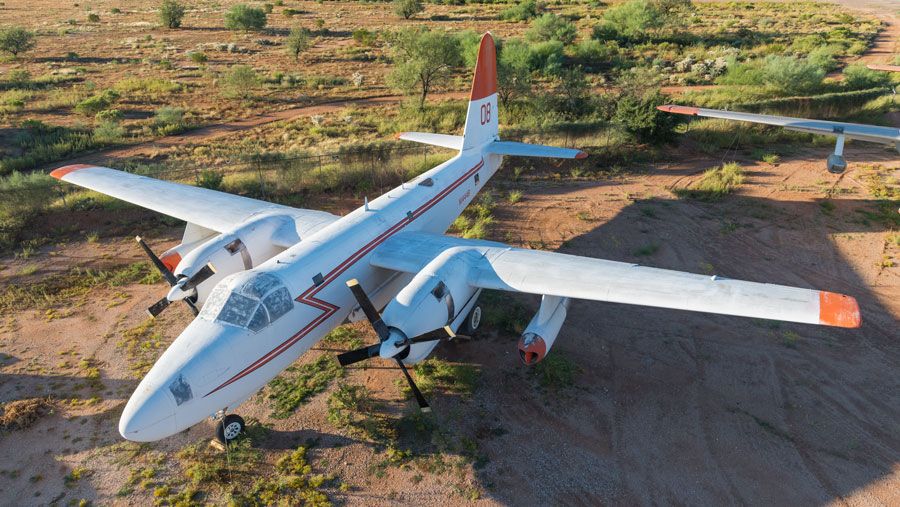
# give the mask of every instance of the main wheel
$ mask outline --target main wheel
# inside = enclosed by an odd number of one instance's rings
[[[477,304],[470,312],[464,322],[461,330],[463,334],[471,336],[477,331],[480,325],[482,317],[482,308]]]
[[[222,420],[217,423],[216,436],[221,443],[226,444],[236,439],[245,430],[245,422],[241,417],[235,414],[230,414],[225,416]]]

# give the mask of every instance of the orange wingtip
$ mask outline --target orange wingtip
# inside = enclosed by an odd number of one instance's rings
[[[94,166],[87,164],[74,164],[61,167],[54,170],[49,175],[57,179],[62,179],[66,175],[72,172],[82,169],[89,168]]]
[[[481,40],[471,91],[470,100],[479,100],[487,97],[497,92],[497,82],[496,53],[494,41],[489,32],[484,34]]]
[[[841,294],[831,292],[821,291],[819,295],[820,308],[819,309],[819,318],[820,324],[825,325],[848,328],[859,328],[861,323],[861,318],[858,304],[855,298]]]
[[[697,115],[699,112],[699,108],[686,106],[672,105],[663,105],[657,107],[657,109],[666,112],[689,115]]]
[[[583,151],[579,151],[579,153],[575,155],[575,159],[584,159],[588,157],[588,153],[587,153]]]

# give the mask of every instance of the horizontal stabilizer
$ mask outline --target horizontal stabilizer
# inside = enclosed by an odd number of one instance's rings
[[[398,139],[406,140],[415,142],[447,148],[457,150],[461,150],[463,145],[463,137],[459,136],[433,133],[411,132],[405,132],[398,135]]]
[[[496,141],[486,146],[485,151],[492,154],[518,156],[575,159],[582,159],[587,157],[587,153],[580,150],[549,146],[508,141]]]

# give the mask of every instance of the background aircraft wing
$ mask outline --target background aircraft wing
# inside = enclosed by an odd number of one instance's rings
[[[860,323],[859,309],[854,298],[835,293],[763,283],[749,282],[642,266],[634,264],[543,251],[514,248],[498,243],[470,240],[418,232],[402,232],[389,239],[375,250],[370,261],[375,266],[415,274],[448,248],[459,248],[460,252],[468,251],[470,269],[467,276],[468,283],[475,287],[620,303],[843,327],[858,327]]]
[[[90,189],[121,200],[219,232],[225,232],[257,212],[273,210],[293,217],[297,227],[298,234],[302,237],[332,222],[339,218],[326,212],[299,209],[194,186],[160,180],[112,169],[88,165],[71,165],[52,170],[51,175],[60,180]]]
[[[687,115],[725,119],[778,126],[797,131],[826,135],[838,135],[843,134],[848,138],[872,142],[895,145],[900,143],[900,128],[890,127],[798,118],[738,112],[674,105],[664,105],[657,108],[663,111]]]

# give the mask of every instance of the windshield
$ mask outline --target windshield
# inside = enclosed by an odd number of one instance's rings
[[[258,273],[232,287],[227,283],[218,284],[207,299],[199,316],[205,320],[219,322],[251,330],[258,331],[287,313],[293,306],[293,302],[287,289],[277,277],[268,273]]]

